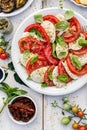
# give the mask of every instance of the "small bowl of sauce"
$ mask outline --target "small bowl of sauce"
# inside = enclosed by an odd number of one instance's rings
[[[37,107],[35,102],[31,97],[25,96],[18,96],[14,98],[10,103],[9,105],[8,103],[8,113],[10,117],[14,122],[18,124],[25,125],[31,123],[36,117],[37,111]]]
[[[0,69],[0,83],[4,80],[5,76],[5,73],[3,68],[1,66]]]

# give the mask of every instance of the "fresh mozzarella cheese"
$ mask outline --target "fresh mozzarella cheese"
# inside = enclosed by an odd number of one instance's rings
[[[69,49],[76,50],[78,50],[82,48],[83,47],[79,45],[78,42],[80,39],[85,39],[85,36],[82,34],[80,34],[80,36],[75,42],[69,43]]]
[[[55,40],[56,35],[55,31],[56,32],[55,30],[55,25],[54,27],[53,23],[49,22],[51,21],[46,20],[45,21],[44,20],[42,24],[41,24],[47,33],[50,38],[52,44]]]
[[[40,83],[44,82],[44,75],[48,67],[42,67],[38,69],[37,69],[30,74],[31,79],[36,82]]]
[[[56,17],[61,21],[65,20],[64,16],[60,14],[59,13]]]
[[[62,63],[68,75],[73,79],[78,79],[78,76],[72,73],[69,69],[67,65],[66,61]]]
[[[53,71],[52,74],[53,81],[54,85],[56,85],[58,87],[62,87],[66,85],[66,83],[62,82],[57,79],[58,74],[59,76],[58,71],[58,66],[56,66]]]
[[[32,53],[29,55],[30,56],[25,58],[23,54],[20,55],[20,62],[25,68],[27,63],[34,55],[33,53]]]
[[[68,47],[67,43],[65,47],[64,47],[60,45],[57,43],[56,48],[56,52],[57,56],[59,59],[64,58],[67,56],[68,52]],[[59,56],[59,55],[61,52],[65,52],[66,53],[65,56],[61,57],[63,56]]]
[[[85,54],[78,57],[78,58],[82,65],[83,65],[87,64],[87,53]]]

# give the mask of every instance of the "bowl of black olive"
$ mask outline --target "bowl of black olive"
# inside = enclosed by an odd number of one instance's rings
[[[27,96],[18,96],[12,99],[12,100],[8,105],[8,112],[9,116],[14,122],[18,124],[25,125],[30,123],[36,118],[37,112],[37,107],[35,102],[31,97]]]

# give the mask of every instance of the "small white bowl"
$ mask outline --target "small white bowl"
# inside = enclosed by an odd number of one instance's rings
[[[11,103],[17,99],[17,98],[21,97],[25,97],[29,99],[34,103],[35,109],[35,114],[34,115],[28,122],[18,121],[14,119],[8,107],[8,114],[9,116],[12,120],[14,122],[21,125],[25,125],[30,124],[33,120],[34,122],[35,117],[36,119],[37,111],[37,106],[35,102],[31,97],[22,95],[20,96],[18,96],[12,99],[10,103],[7,105],[13,104]]]
[[[3,68],[1,67],[0,66],[0,70],[2,74],[2,76],[0,80],[0,83],[4,80],[5,76],[5,72]]]

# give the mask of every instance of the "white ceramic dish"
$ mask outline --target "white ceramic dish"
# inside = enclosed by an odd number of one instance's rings
[[[12,60],[16,71],[21,79],[22,79],[25,84],[34,90],[38,92],[43,94],[56,96],[59,95],[63,95],[71,93],[77,90],[82,87],[83,87],[83,86],[87,81],[87,75],[82,76],[82,77],[77,80],[75,80],[71,83],[70,83],[65,87],[60,88],[52,87],[41,88],[41,84],[39,84],[33,81],[30,81],[26,80],[28,76],[26,71],[24,67],[20,65],[19,61],[20,55],[20,51],[18,45],[18,41],[22,35],[24,30],[29,24],[34,23],[34,17],[32,17],[36,14],[41,14],[45,15],[50,13],[51,14],[57,15],[58,14],[62,14],[64,13],[66,9],[62,10],[63,9],[59,9],[55,7],[51,8],[49,8],[38,11],[30,15],[30,16],[26,18],[18,28],[14,36],[12,43],[12,48],[11,52],[12,56]],[[87,24],[87,20],[84,18],[79,14],[75,12],[75,14],[78,19],[82,25],[83,25]]]
[[[0,69],[2,73],[2,78],[0,79],[0,83],[4,80],[5,76],[5,72],[3,68],[1,66]]]
[[[14,119],[9,110],[8,108],[8,114],[12,121],[20,125],[25,125],[29,124],[34,121],[35,117],[36,119],[37,111],[37,106],[35,102],[31,97],[22,95],[23,96],[18,96],[12,99],[10,103],[8,104],[10,104],[16,99],[20,97],[27,97],[28,98],[34,103],[35,107],[35,114],[34,115],[28,122],[18,121]]]
[[[0,17],[9,17],[14,16],[21,13],[29,7],[33,1],[34,0],[28,0],[26,4],[22,7],[21,8],[14,11],[10,13],[6,13],[2,12],[0,13]]]
[[[69,0],[72,2],[76,5],[79,6],[87,8],[87,6],[84,6],[86,5],[76,3],[75,0]]]

